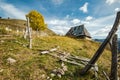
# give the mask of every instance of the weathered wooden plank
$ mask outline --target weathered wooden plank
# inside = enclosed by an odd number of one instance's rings
[[[117,56],[118,52],[118,48],[117,41],[118,43],[117,36],[118,35],[114,35],[112,42],[112,57],[111,70],[110,80],[117,80],[118,73],[117,75],[118,71],[118,66],[117,68],[118,63]]]
[[[104,77],[105,75],[106,80],[110,80],[110,79],[106,73],[107,72],[103,71]]]
[[[104,50],[106,46],[110,41],[113,36],[116,32],[118,28],[120,21],[120,10],[117,14],[116,19],[112,28],[108,35],[104,41],[98,49],[95,54],[85,67],[81,72],[81,75],[83,75],[93,66],[88,64],[95,64],[98,59]]]
[[[29,28],[29,48],[32,49],[32,28]]]
[[[27,21],[27,25],[26,30],[24,37],[26,39],[28,35],[29,41],[29,47],[31,50],[32,46],[32,28],[30,28],[29,17],[26,17]]]

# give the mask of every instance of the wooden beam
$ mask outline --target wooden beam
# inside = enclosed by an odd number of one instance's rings
[[[110,80],[110,79],[105,71],[102,71],[104,76],[105,76],[106,80]]]
[[[93,66],[89,65],[90,64],[94,65],[101,55],[104,50],[106,46],[110,41],[113,36],[116,32],[118,28],[120,21],[120,10],[117,14],[116,19],[112,28],[108,35],[104,41],[98,49],[92,58],[81,72],[81,75],[83,75],[89,70],[91,70],[89,69]]]
[[[27,18],[27,24],[25,37],[26,39],[28,35],[29,43],[29,48],[32,49],[32,28],[30,28],[30,24],[29,17],[25,17]]]
[[[117,67],[118,62],[117,57],[118,52],[118,48],[117,41],[118,43],[117,36],[118,35],[114,35],[112,42],[112,57],[111,70],[110,80],[119,80],[117,79],[118,73],[117,75],[118,71],[118,65]]]

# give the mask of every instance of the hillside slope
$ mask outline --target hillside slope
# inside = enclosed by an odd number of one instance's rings
[[[51,30],[47,29],[44,31],[50,36],[44,36],[45,35],[46,35],[43,31],[43,36],[42,36],[37,37],[36,34],[32,35],[32,49],[29,49],[28,46],[29,42],[23,38],[23,34],[22,31],[18,32],[16,30],[20,28],[21,30],[25,28],[25,26],[22,27],[17,25],[22,24],[27,21],[17,20],[12,20],[14,19],[6,20],[7,19],[0,21],[0,79],[3,80],[46,80],[50,80],[52,77],[52,80],[95,80],[95,75],[93,71],[91,70],[84,76],[79,76],[80,72],[83,67],[64,62],[65,66],[67,67],[67,71],[62,76],[60,75],[55,76],[52,74],[50,73],[57,69],[59,69],[60,72],[62,70],[60,70],[62,63],[57,57],[50,56],[58,53],[64,53],[66,56],[69,52],[70,55],[73,55],[79,57],[91,58],[94,54],[100,45],[100,43],[93,41],[82,39],[75,39],[67,37],[60,36],[56,36]],[[99,68],[98,77],[101,80],[105,80],[105,78],[102,73],[103,70],[107,72],[108,75],[110,73],[111,57],[111,53],[108,47],[107,46],[103,54],[100,58],[97,63]],[[53,52],[50,52],[50,55],[46,54],[41,54],[42,51],[55,50],[53,49],[57,48],[57,51]],[[8,27],[13,30],[10,31],[7,31],[5,27]]]
[[[22,32],[25,30],[27,24],[25,23],[28,23],[24,20],[16,19],[0,19],[0,25],[1,27],[5,27],[6,29],[6,27],[10,29],[10,30]],[[35,32],[34,30],[35,36],[37,34],[38,33],[41,34],[43,33],[45,33],[46,34],[51,36],[52,35],[56,35],[53,31],[48,28],[46,29],[43,31],[42,31],[42,33],[41,32],[41,31],[39,32],[36,33],[36,30]]]
[[[61,67],[61,62],[58,61],[60,60],[56,58],[46,54],[41,56],[40,51],[46,50],[50,50],[48,49],[59,47],[58,51],[62,52],[66,52],[79,57],[84,57],[91,58],[99,46],[100,44],[96,42],[82,39],[78,40],[72,39],[72,38],[56,36],[39,37],[34,38],[33,41],[33,48],[30,50],[31,49],[27,48],[28,44],[28,41],[18,36],[19,37],[13,36],[9,37],[0,37],[0,79],[5,80],[5,79],[16,80],[45,80],[51,76],[51,71],[57,68]],[[64,64],[68,67],[68,70],[64,73],[66,74],[61,77],[62,78],[56,77],[51,78],[54,80],[95,80],[94,73],[90,71],[87,75],[83,76],[80,76],[79,73],[81,68],[82,70],[82,67],[67,63]],[[110,51],[107,49],[106,49],[101,57],[98,62],[99,68],[99,78],[100,80],[104,80],[105,78],[103,77],[102,70],[105,70],[108,74],[110,71],[109,72],[110,66]],[[15,60],[15,62],[13,63],[11,63],[7,60],[11,58]],[[53,54],[56,54],[56,52],[53,52]]]

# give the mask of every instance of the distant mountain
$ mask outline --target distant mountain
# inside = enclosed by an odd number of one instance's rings
[[[101,42],[102,42],[106,39],[94,39],[94,41]]]
[[[93,39],[98,42],[102,42],[106,39]],[[120,53],[120,37],[118,40],[118,49]]]

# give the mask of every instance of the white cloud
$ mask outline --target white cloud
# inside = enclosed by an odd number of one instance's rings
[[[106,3],[110,5],[114,3],[120,2],[120,0],[106,0]]]
[[[58,19],[54,18],[56,19],[49,19],[51,20],[47,19],[46,22],[47,23],[49,28],[55,32],[55,33],[64,35],[70,28],[71,24],[71,22],[69,23],[68,19]]]
[[[75,18],[76,19],[72,19],[72,21],[70,18],[66,19],[67,18],[60,19],[54,18],[56,19],[49,19],[51,20],[47,19],[46,22],[48,25],[48,27],[56,33],[58,34],[65,35],[70,28],[76,26],[76,25],[80,25],[80,20]]]
[[[51,31],[52,30],[58,34],[65,35],[66,33],[70,28],[70,26],[67,26],[63,25],[65,26],[57,25],[59,26],[55,25],[57,26],[51,27]]]
[[[85,13],[89,12],[88,11],[87,7],[88,9],[88,2],[86,2],[83,6],[78,9],[82,11]]]
[[[52,0],[53,4],[58,5],[62,4],[64,0]]]
[[[15,18],[24,19],[25,19],[25,15],[26,13],[25,12],[20,10],[14,6],[15,5],[10,4],[0,1],[0,10],[2,10],[5,14],[6,16]]]
[[[86,21],[89,21],[93,19],[93,17],[91,16],[87,16],[86,19]]]
[[[114,0],[106,0],[106,3],[110,4],[109,5],[114,3],[116,1]]]
[[[90,33],[93,38],[105,38],[108,34],[115,20],[115,16],[117,16],[115,14],[113,15],[104,16],[100,18],[95,19],[97,18],[91,19],[91,21],[82,20],[75,18],[71,20],[70,18],[68,19],[62,18],[64,19],[56,19],[58,18],[48,20],[46,21],[50,29],[57,33],[58,34],[60,34],[65,35],[63,34],[67,33],[68,30],[72,27],[77,26],[75,25],[85,24],[85,26]]]
[[[54,19],[49,21],[48,20],[48,24],[53,25],[66,25],[67,23],[67,21],[65,20]]]
[[[73,19],[71,22],[76,25],[76,24],[80,23],[80,20],[78,19]]]
[[[114,23],[115,19],[115,15],[108,15],[110,16],[105,16],[97,19],[91,20],[91,22],[87,24],[86,25],[87,28],[90,32],[93,38],[105,38],[108,34],[111,29],[111,28]]]
[[[90,24],[87,24],[91,27],[100,26],[102,27],[103,25],[103,27],[109,24],[112,24],[114,22],[115,16],[116,15],[111,15],[107,16],[104,16],[100,18],[92,20]]]
[[[107,36],[110,31],[110,30],[112,26],[113,25],[109,26],[106,26],[102,28],[95,31],[94,30],[94,34],[92,35],[96,36],[100,36],[104,37]]]
[[[120,11],[120,8],[115,8],[115,12],[116,12]]]

